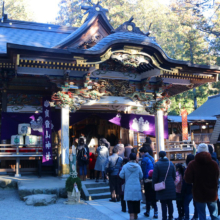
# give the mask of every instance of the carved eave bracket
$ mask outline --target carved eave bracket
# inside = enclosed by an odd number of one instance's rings
[[[171,103],[171,100],[167,97],[165,97],[156,101],[150,106],[146,106],[145,110],[151,114],[154,115],[158,112],[156,111],[162,110],[166,116],[168,114]]]

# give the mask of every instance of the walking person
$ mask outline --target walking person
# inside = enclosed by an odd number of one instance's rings
[[[156,200],[160,200],[161,204],[162,212],[162,220],[167,220],[167,209],[168,207],[169,220],[173,220],[173,207],[172,200],[175,200],[176,198],[175,184],[174,183],[176,176],[175,168],[172,162],[168,160],[166,156],[166,152],[164,151],[160,151],[159,154],[159,161],[154,165],[153,178],[152,177],[153,186],[157,183],[162,183],[160,182],[165,181],[165,189],[158,191],[156,191]]]
[[[119,177],[120,178],[119,183],[120,181],[120,188],[119,193],[120,191],[119,195],[120,193],[121,204],[122,212],[126,212],[126,201],[124,199],[124,193],[125,183],[125,179],[122,179]],[[120,170],[121,172],[123,166],[129,161],[128,158],[124,158],[123,161],[122,166],[119,171],[118,176],[119,176]]]
[[[153,218],[157,219],[158,217],[158,210],[156,202],[155,193],[155,192],[152,187],[152,177],[153,176],[149,177],[149,171],[154,169],[154,164],[153,151],[150,145],[151,144],[144,143],[142,149],[141,147],[139,151],[140,153],[142,158],[141,162],[141,166],[143,174],[143,178],[145,194],[146,204],[146,212],[143,214],[147,217],[151,216],[150,215],[150,207],[151,205],[154,209],[154,214]]]
[[[105,169],[106,169],[106,173],[108,173],[109,177],[110,190],[111,194],[111,199],[108,201],[112,202],[115,202],[120,201],[119,190],[120,185],[119,181],[118,172],[119,174],[119,169],[121,168],[123,160],[118,154],[118,150],[117,148],[113,148],[112,152],[113,154],[109,157],[108,158],[106,162]]]
[[[124,199],[126,202],[127,200],[128,209],[130,216],[130,220],[137,219],[138,217],[138,213],[140,213],[140,200],[142,199],[141,190],[141,186],[140,181],[143,177],[143,173],[140,166],[136,163],[136,155],[132,152],[129,157],[129,162],[123,166],[123,167],[119,175],[122,179],[125,179]]]
[[[96,150],[96,154],[98,155],[96,161],[94,170],[95,168],[96,172],[96,181],[94,182],[99,182],[100,172],[103,172],[105,171],[105,166],[108,156],[109,158],[109,153],[108,149],[105,144],[105,139],[103,138],[102,137],[99,141],[99,146]],[[106,174],[104,173],[104,180],[102,181],[106,182]]]
[[[182,184],[183,180],[184,170],[182,166],[183,165],[179,163],[177,164],[176,165],[176,177],[175,181],[176,191],[176,201],[178,212],[179,217],[174,220],[182,220],[184,217],[184,205],[182,191]]]
[[[184,213],[185,217],[184,220],[190,220],[189,216],[189,205],[193,198],[192,191],[192,186],[191,182],[190,184],[185,182],[184,178],[183,177],[182,188],[182,192],[184,203]],[[188,154],[186,160],[186,165],[187,167],[189,163],[194,160],[195,156],[192,154]],[[195,205],[195,201],[193,199],[194,210],[194,214],[192,219],[191,220],[198,220],[198,214],[197,209]],[[184,172],[185,174],[185,170],[186,170],[185,168]]]
[[[212,220],[218,220],[218,209],[217,205],[218,193],[218,189],[219,169],[218,164],[212,160],[211,154],[209,153],[208,146],[204,143],[198,144],[197,153],[194,160],[189,163],[184,176],[186,183],[192,183],[193,185],[192,192],[193,190],[193,197],[195,201],[198,214],[200,220],[206,220],[206,204],[207,204],[210,214]]]
[[[89,149],[87,145],[86,144],[85,145],[84,138],[79,138],[77,150],[77,163],[79,167],[80,178],[83,182],[84,181],[86,180],[87,170],[87,166],[89,162]]]

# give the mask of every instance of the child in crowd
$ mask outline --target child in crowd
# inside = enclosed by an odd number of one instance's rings
[[[158,219],[158,210],[156,202],[157,202],[156,199],[156,193],[152,186],[152,182],[153,170],[149,170],[148,175],[148,182],[145,182],[145,194],[148,199],[147,200],[147,204],[145,204],[149,207],[146,209],[150,210],[150,207],[151,205],[154,210],[154,214],[153,218],[156,219]]]
[[[126,203],[124,199],[124,193],[125,179],[121,179],[121,177],[119,182],[120,186],[120,190],[119,195],[120,193],[121,202],[122,212],[126,212]],[[129,158],[124,158],[123,161],[122,166],[126,164],[129,160],[127,159]],[[121,167],[119,171],[118,175],[118,177],[120,172],[122,168],[122,167]]]
[[[176,201],[179,217],[174,220],[182,220],[184,217],[184,205],[183,196],[181,192],[182,188],[182,184],[183,180],[184,170],[182,164],[178,163],[177,165],[176,163],[176,177],[175,181],[176,191]]]
[[[90,152],[89,155],[89,165],[90,175],[90,179],[95,179],[95,173],[94,166],[95,168],[96,159],[94,153]]]

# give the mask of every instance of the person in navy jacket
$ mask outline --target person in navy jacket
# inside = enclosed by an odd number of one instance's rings
[[[153,151],[149,143],[144,143],[142,148],[138,151],[140,152],[142,157],[141,166],[143,174],[144,187],[145,191],[146,203],[146,212],[143,214],[147,217],[149,217],[150,213],[150,207],[151,205],[154,209],[154,218],[158,218],[158,210],[155,197],[152,197],[152,193],[149,193],[149,181],[152,185],[152,178],[149,178],[149,171],[154,169],[154,164]],[[152,190],[153,192],[153,189]]]

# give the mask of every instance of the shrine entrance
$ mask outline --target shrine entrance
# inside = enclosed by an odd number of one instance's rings
[[[164,117],[167,113],[171,102],[169,98],[204,84],[218,81],[219,67],[213,66],[195,65],[188,62],[172,59],[163,50],[154,37],[150,36],[150,32],[144,33],[133,21],[133,17],[116,28],[112,27],[106,14],[108,10],[104,9],[99,2],[90,6],[84,7],[88,16],[81,27],[75,28],[60,27],[56,25],[46,24],[35,24],[28,22],[11,21],[6,19],[1,22],[0,28],[12,30],[24,39],[20,42],[16,41],[20,38],[12,38],[7,34],[12,32],[6,30],[2,32],[6,40],[3,42],[0,61],[0,87],[2,100],[1,104],[2,108],[1,139],[2,143],[0,156],[2,160],[11,159],[16,160],[16,174],[18,175],[20,158],[37,158],[44,165],[52,166],[53,162],[58,162],[59,176],[69,176],[69,151],[71,144],[70,136],[74,136],[70,127],[86,118],[93,120],[91,115],[95,113],[101,120],[101,113],[115,114],[105,120],[114,120],[116,125],[120,127],[120,132],[109,123],[104,126],[105,135],[117,130],[115,136],[122,138],[127,135],[130,143],[137,144],[144,140],[144,135],[155,136],[155,153],[165,149],[164,139],[165,139],[164,129],[167,121]],[[18,123],[28,123],[31,130],[31,135],[39,129],[34,140],[41,137],[41,142],[34,144],[34,153],[22,154],[21,149],[30,147],[30,142],[22,143],[22,139],[30,134],[18,134]],[[7,114],[19,113],[18,120],[22,119],[21,113],[26,114],[24,120],[19,122],[12,128],[8,127],[8,122],[3,122]],[[25,45],[21,45],[29,36],[27,29],[42,37],[36,36],[36,43],[31,41]],[[16,144],[12,144],[11,137],[16,134]],[[74,131],[77,135],[80,131],[77,126]],[[10,153],[4,151],[5,147],[9,147]],[[83,112],[90,115],[85,116],[79,115]],[[118,112],[122,115],[117,117]]]

